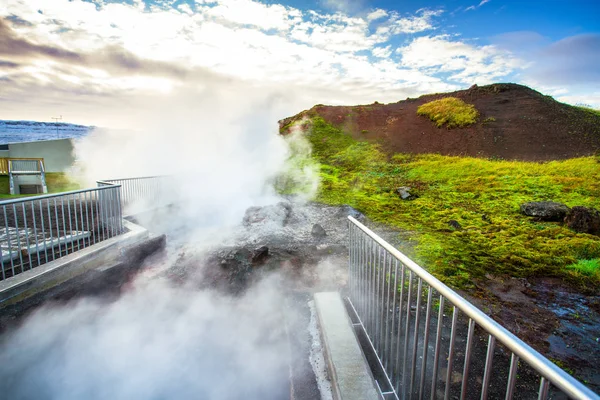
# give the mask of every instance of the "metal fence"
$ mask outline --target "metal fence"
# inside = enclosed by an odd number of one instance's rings
[[[173,190],[171,177],[167,176],[151,176],[144,177],[117,179],[108,179],[96,182],[99,187],[111,185],[120,185],[122,188],[121,192],[122,196],[121,199],[123,208],[125,212],[134,213],[143,211],[149,209],[164,206],[170,203],[169,199]]]
[[[349,287],[350,308],[354,311],[357,323],[376,356],[375,364],[382,372],[378,384],[384,398],[408,399],[443,398],[477,399],[549,398],[600,399],[598,396],[488,316],[352,217],[349,217],[350,240]]]
[[[120,185],[107,185],[102,187],[4,201],[0,202],[0,218],[1,278],[5,279],[94,244],[123,233]]]

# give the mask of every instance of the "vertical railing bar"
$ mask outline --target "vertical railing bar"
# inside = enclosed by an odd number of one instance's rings
[[[390,324],[390,309],[391,287],[392,282],[391,271],[391,265],[392,255],[387,252],[387,250],[385,251],[386,259],[385,265],[386,277],[386,293],[385,322],[385,330],[384,349],[385,361],[384,366],[387,366],[388,361],[391,356],[390,351],[390,344],[388,339],[391,325]],[[387,368],[384,368],[388,373]]]
[[[80,243],[79,245],[80,240],[80,236],[78,220],[77,205],[77,200],[79,196],[79,194],[74,194],[73,196],[74,216],[75,222],[76,242],[77,252],[80,248]]]
[[[63,225],[64,238],[65,248],[65,255],[69,254],[68,247],[67,236],[66,227],[66,223],[64,205],[64,198],[62,197],[60,198],[61,204],[61,213]]]
[[[29,251],[30,246],[29,235],[29,230],[27,222],[27,216],[26,211],[25,202],[21,202],[23,214],[24,227],[26,240],[26,249],[25,249],[28,260],[30,266],[29,269],[33,268],[32,260],[31,259],[31,255]],[[21,249],[21,253],[23,252]]]
[[[409,281],[407,298],[406,319],[404,338],[403,362],[402,375],[402,389],[403,397],[405,396],[407,385],[406,379],[407,375],[406,371],[408,359],[407,355],[408,353],[409,337],[411,321],[411,316],[410,314],[411,310],[412,294],[413,282],[414,278],[413,275],[413,271],[409,268]]]
[[[375,324],[376,322],[374,317],[375,311],[375,301],[376,303],[375,294],[376,276],[375,261],[375,257],[374,250],[375,242],[369,240],[368,255],[369,253],[370,277],[369,305],[369,314],[370,326],[368,334],[372,341],[374,342],[374,338]]]
[[[381,247],[379,250],[379,258],[381,281],[380,293],[381,297],[380,318],[380,329],[379,336],[380,346],[379,344],[380,353],[383,357],[385,344],[384,341],[384,332],[385,314],[384,312],[386,303],[385,300],[385,285],[386,271],[385,267],[387,252]]]
[[[434,360],[432,376],[431,397],[432,400],[436,398],[436,394],[437,378],[439,363],[439,354],[441,345],[442,335],[443,318],[444,302],[445,298],[440,294],[440,302],[439,307],[437,324],[436,331],[436,341],[434,355]]]
[[[472,351],[472,347],[474,331],[475,323],[471,318],[469,318],[468,327],[467,342],[465,351],[465,355],[463,371],[463,375],[461,389],[461,400],[466,399],[467,393],[469,366],[470,366],[470,359]]]
[[[415,326],[413,338],[413,349],[411,365],[411,373],[409,389],[409,396],[412,396],[415,377],[416,375],[417,354],[418,348],[418,333],[419,329],[421,305],[422,299],[422,279],[418,276],[417,300],[415,316]]]
[[[43,202],[41,199],[39,202],[39,207],[41,223],[41,227],[43,236],[44,250],[45,262],[49,262],[48,255],[48,245],[47,241],[45,228],[43,211],[43,207],[42,206]]]
[[[7,237],[8,245],[9,256],[11,264],[11,268],[12,276],[14,276],[15,275],[14,262],[12,251],[12,242],[10,232],[8,225],[8,215],[7,210],[5,205],[3,205],[3,211],[5,218],[5,228]]]
[[[33,222],[34,235],[35,243],[37,260],[37,264],[39,267],[40,263],[41,265],[40,260],[39,245],[38,240],[38,236],[36,220],[35,209],[35,201],[31,201],[31,205],[32,213],[31,211]],[[30,259],[31,261],[31,256]]]
[[[517,373],[519,357],[513,353],[511,353],[511,360],[507,385],[506,395],[505,400],[511,400],[513,397]]]
[[[538,396],[538,400],[543,400],[547,399],[548,395],[549,386],[549,382],[545,377],[541,377],[540,384],[539,392]]]
[[[91,246],[91,241],[93,232],[90,228],[89,219],[89,210],[88,212],[89,207],[89,203],[88,199],[90,196],[89,197],[89,192],[85,192],[84,194],[85,208],[85,215],[86,229],[83,230],[89,232],[88,242],[88,246]],[[84,248],[85,246],[85,239],[84,241]],[[82,216],[83,218],[83,213]]]
[[[375,298],[375,310],[374,314],[375,318],[375,327],[374,342],[376,351],[379,357],[381,352],[380,349],[381,315],[380,309],[381,285],[381,253],[382,247],[378,244],[376,244],[377,253],[376,256],[376,272],[375,279],[376,277]]]
[[[73,238],[72,220],[71,211],[71,196],[69,195],[70,196],[66,197],[67,203],[67,209],[69,221],[70,242],[71,246],[71,253],[75,251],[75,246]],[[64,212],[63,214],[63,220],[64,218]]]
[[[397,393],[399,392],[400,378],[400,364],[401,334],[402,326],[403,304],[404,283],[405,279],[405,265],[401,262],[401,281],[400,285],[399,306],[398,321],[397,340],[397,344],[396,369],[395,367],[396,375],[396,387],[395,389]]]
[[[13,210],[15,223],[18,251],[20,262],[21,272],[24,272],[24,266],[22,254],[21,247],[20,235],[18,227],[18,218],[16,210],[16,204],[13,203]]]
[[[493,358],[495,343],[495,337],[490,334],[488,343],[486,359],[483,381],[482,385],[481,400],[485,400],[487,399],[489,384],[491,376],[491,372],[492,368]]]
[[[97,244],[98,240],[100,234],[96,221],[95,215],[97,211],[97,200],[96,198],[97,192],[95,191],[91,192],[90,193],[90,198],[91,206],[90,213],[92,224],[93,244]]]
[[[393,288],[392,311],[392,317],[390,333],[390,361],[392,360],[394,332],[395,325],[396,305],[396,300],[398,285],[397,286],[398,280],[398,260],[394,258],[394,283]],[[391,361],[388,363],[392,365],[386,365],[386,371],[388,371],[392,368],[390,372],[388,372],[389,376],[393,375],[393,363]]]
[[[422,400],[424,395],[425,381],[425,377],[426,371],[428,350],[429,334],[430,321],[431,317],[431,308],[432,296],[433,288],[428,285],[427,304],[426,316],[425,323],[424,331],[422,363],[420,380],[419,389],[419,400]]]
[[[452,379],[452,372],[454,351],[454,347],[456,332],[456,326],[458,314],[458,309],[453,305],[453,315],[451,325],[451,331],[449,347],[449,353],[448,358],[446,379],[445,396],[445,400],[450,400],[450,390]]]
[[[49,222],[49,226],[51,237],[51,251],[53,260],[55,260],[56,259],[54,247],[53,237],[51,212],[50,211],[50,201],[47,201],[48,218]],[[58,219],[56,218],[57,240],[59,247],[59,257],[60,255],[60,239],[59,232]],[[56,216],[56,198],[53,199],[54,203],[54,210]]]

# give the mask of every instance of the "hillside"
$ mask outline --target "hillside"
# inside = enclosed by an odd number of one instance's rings
[[[392,153],[436,153],[444,155],[455,155],[533,161],[556,160],[591,155],[600,149],[600,113],[590,110],[561,103],[525,86],[508,83],[498,83],[449,93],[425,95],[415,99],[408,99],[395,103],[352,106],[330,106],[318,105],[297,115],[280,121],[283,130],[293,122],[305,116],[320,116],[327,122],[353,136],[357,140],[381,143],[385,151]],[[448,96],[455,97],[475,106],[479,116],[476,123],[467,127],[448,129],[444,127],[439,128],[427,118],[417,115],[417,109],[423,104]]]

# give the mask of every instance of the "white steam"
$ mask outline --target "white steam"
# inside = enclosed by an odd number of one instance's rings
[[[107,304],[97,300],[84,299],[68,306],[47,306],[37,310],[22,327],[0,342],[0,391],[12,399],[156,399],[277,399],[289,396],[289,350],[281,318],[294,318],[290,315],[284,316],[279,308],[283,297],[272,280],[261,283],[237,300],[216,295],[212,292],[173,287],[161,280],[143,284],[139,281],[134,289],[122,295],[117,301]]]
[[[27,319],[15,332],[0,339],[0,392],[16,399],[271,399],[289,397],[289,347],[281,319],[294,320],[294,312],[281,313],[285,287],[274,275],[236,299],[210,291],[172,286],[162,278],[139,279],[116,300],[109,302],[84,298],[67,304],[44,306]],[[161,233],[175,226],[186,227],[182,248],[196,248],[202,240],[222,240],[238,228],[247,207],[278,203],[281,199],[273,188],[273,182],[289,165],[290,143],[307,156],[311,151],[297,134],[288,143],[278,133],[278,120],[299,111],[292,97],[283,96],[276,91],[251,87],[242,83],[217,79],[200,88],[166,98],[159,104],[148,104],[144,113],[130,116],[136,131],[99,130],[76,144],[79,173],[86,184],[95,186],[95,180],[157,175],[168,175],[174,178],[173,201],[179,203],[176,211],[164,210],[153,216],[150,231]],[[313,195],[318,185],[317,170],[307,164],[296,177]],[[198,254],[197,270],[205,268]]]

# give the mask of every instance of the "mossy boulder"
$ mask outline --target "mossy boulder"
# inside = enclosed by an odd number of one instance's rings
[[[540,221],[552,221],[559,222],[563,221],[565,217],[570,210],[569,207],[561,203],[549,201],[542,201],[540,202],[528,202],[520,205],[520,209],[523,214],[532,217]]]

